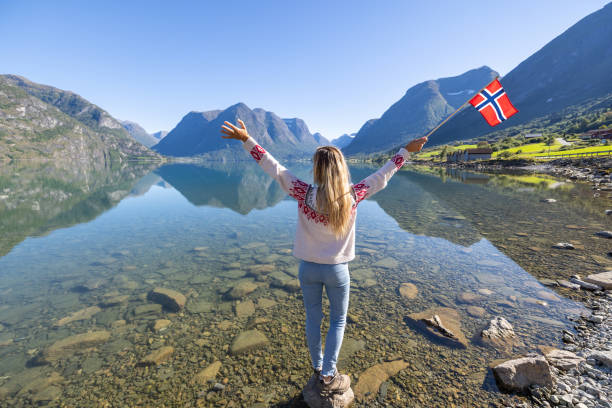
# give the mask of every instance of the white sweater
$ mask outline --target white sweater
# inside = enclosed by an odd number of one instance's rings
[[[307,261],[324,264],[334,264],[343,263],[353,260],[355,256],[355,227],[356,207],[364,199],[371,196],[385,187],[388,181],[396,171],[400,169],[410,153],[402,147],[397,154],[377,171],[362,181],[352,186],[354,205],[352,213],[351,226],[347,235],[338,239],[328,226],[327,216],[316,211],[316,198],[317,186],[305,183],[293,175],[270,154],[265,151],[252,137],[244,142],[243,146],[259,164],[266,173],[278,181],[285,192],[298,201],[298,220],[293,252],[295,257]]]

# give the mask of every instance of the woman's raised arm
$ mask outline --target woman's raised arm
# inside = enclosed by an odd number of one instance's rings
[[[304,201],[309,184],[305,183],[296,177],[287,169],[283,166],[269,153],[258,144],[249,134],[243,121],[238,119],[241,129],[226,120],[222,126],[221,132],[228,136],[221,136],[226,139],[235,139],[243,142],[243,146],[266,173],[275,179],[281,186],[283,190],[298,201]]]
[[[423,146],[427,141],[426,137],[413,140],[404,147],[377,171],[353,186],[354,191],[357,204],[366,198],[370,197],[387,186],[388,181],[403,165],[408,158],[410,152],[417,152],[421,150]]]

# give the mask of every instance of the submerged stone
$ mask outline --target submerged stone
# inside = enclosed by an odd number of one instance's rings
[[[354,354],[364,349],[366,342],[363,340],[358,340],[351,338],[344,338],[342,344],[338,358],[337,368],[342,369],[349,365]]]
[[[410,300],[414,299],[416,298],[418,293],[418,289],[414,284],[410,283],[401,283],[398,289],[400,296],[405,299]]]
[[[221,361],[215,361],[199,372],[195,375],[193,379],[193,383],[201,385],[205,385],[210,380],[214,380],[216,377],[222,365]]]
[[[171,323],[171,321],[167,319],[159,319],[155,321],[152,328],[153,328],[153,331],[158,332],[166,329]]]
[[[607,290],[612,290],[612,269],[611,271],[601,272],[603,273],[594,274],[590,275],[584,279],[587,282],[601,287]]]
[[[73,322],[78,321],[91,319],[95,314],[99,313],[102,309],[97,306],[91,306],[72,313],[69,315],[57,321],[54,325],[60,327]]]
[[[226,293],[226,297],[230,299],[240,299],[246,296],[254,291],[258,286],[253,282],[249,280],[241,280],[236,284]]]
[[[366,401],[373,399],[377,394],[382,383],[402,370],[406,368],[410,364],[401,359],[400,359],[393,361],[380,363],[368,368],[359,375],[359,380],[354,389],[355,394],[358,399]]]
[[[256,329],[252,329],[241,333],[236,336],[233,341],[230,348],[230,352],[234,355],[244,353],[251,350],[255,348],[261,348],[265,347],[269,345],[269,341],[265,335]]]
[[[32,362],[35,364],[44,364],[51,363],[79,351],[99,345],[107,341],[110,337],[110,333],[107,331],[94,331],[70,336],[56,342],[36,356]]]
[[[255,312],[255,306],[252,300],[248,299],[246,300],[236,304],[235,307],[235,313],[237,317],[247,317],[253,315]]]
[[[174,352],[174,348],[170,346],[164,346],[159,349],[152,352],[144,357],[138,364],[140,366],[149,366],[158,365],[165,361],[169,359]]]
[[[454,309],[443,307],[434,308],[418,313],[409,314],[406,318],[406,322],[415,329],[433,340],[446,345],[463,348],[467,347],[468,341],[461,329],[459,312]]]
[[[517,342],[517,337],[511,324],[503,317],[497,316],[490,321],[487,328],[482,331],[481,334],[482,340],[486,343],[491,345],[498,350],[509,352]]]
[[[185,308],[191,313],[200,314],[211,312],[214,307],[213,303],[207,300],[201,299],[191,299]]]
[[[152,301],[158,303],[162,305],[166,308],[171,311],[176,312],[180,311],[185,305],[186,301],[186,297],[179,292],[171,289],[163,288],[155,288],[148,293],[148,298]]]

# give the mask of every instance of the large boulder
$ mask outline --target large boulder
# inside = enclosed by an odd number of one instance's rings
[[[503,390],[513,392],[528,392],[530,385],[538,385],[544,387],[552,387],[553,381],[551,370],[546,358],[542,356],[530,356],[506,361],[493,367],[493,373],[499,387]]]
[[[504,318],[499,316],[492,319],[487,327],[481,333],[482,341],[501,351],[509,352],[513,347],[517,342],[517,337],[511,324]]]
[[[171,311],[176,312],[180,311],[185,305],[186,301],[186,297],[179,292],[171,289],[163,288],[155,288],[148,293],[148,298],[152,301],[156,303],[160,304],[166,308]]]
[[[579,364],[585,360],[583,357],[578,356],[570,351],[562,350],[557,349],[553,347],[541,346],[540,350],[550,365],[563,370],[567,371],[573,368],[577,368]]]
[[[594,274],[590,275],[584,279],[587,282],[601,287],[607,290],[612,290],[612,269],[611,271],[601,272],[603,273]]]
[[[409,363],[401,359],[393,361],[380,363],[368,368],[364,372],[359,375],[359,380],[354,390],[355,394],[359,400],[366,401],[373,399],[377,394],[382,383],[402,370],[408,367]]]
[[[467,347],[468,341],[461,329],[459,312],[455,309],[443,307],[439,307],[429,309],[425,311],[408,315],[405,320],[411,326],[433,340],[446,345],[463,348]]]
[[[307,405],[311,408],[344,408],[349,406],[354,400],[354,394],[352,389],[350,388],[345,392],[341,394],[322,394],[321,387],[316,375],[312,375],[302,392],[302,394]]]

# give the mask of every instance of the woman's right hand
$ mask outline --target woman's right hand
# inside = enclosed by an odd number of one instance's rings
[[[227,139],[233,139],[240,140],[244,142],[248,140],[249,136],[248,132],[244,123],[241,119],[237,119],[240,124],[242,128],[239,128],[228,121],[224,121],[224,125],[221,126],[221,132],[228,136],[222,136],[222,138]]]
[[[408,143],[405,147],[405,149],[409,152],[419,152],[427,141],[427,137],[420,137],[422,138],[415,139]]]

